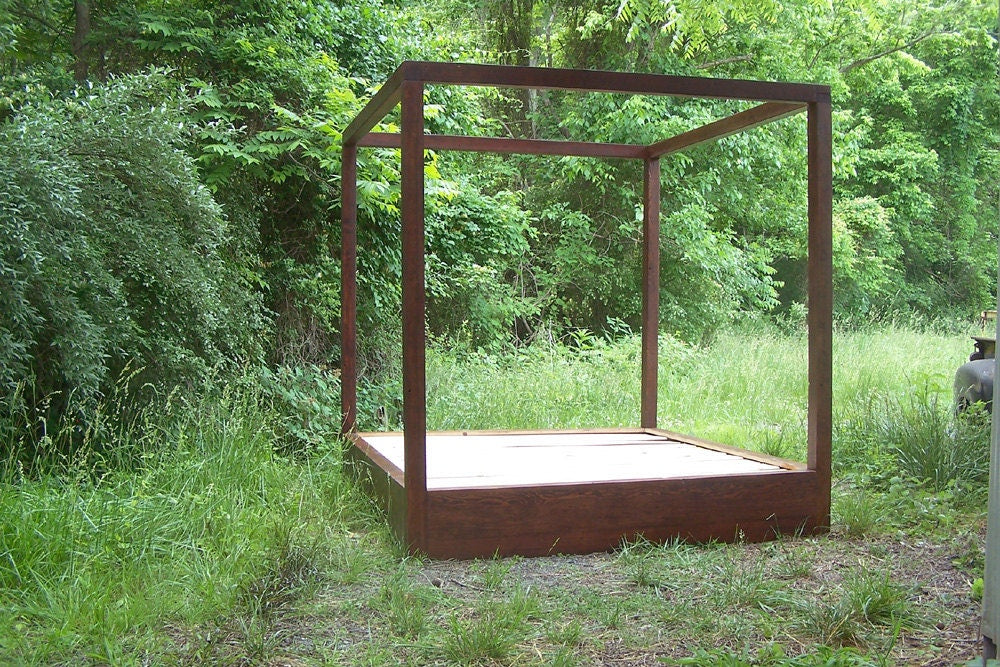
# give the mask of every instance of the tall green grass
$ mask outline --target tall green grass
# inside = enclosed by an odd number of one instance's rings
[[[637,426],[639,421],[639,338],[611,343],[593,337],[583,349],[554,345],[533,347],[503,359],[484,355],[460,357],[436,348],[428,357],[428,426],[437,429],[486,428],[564,428]],[[659,349],[658,424],[663,428],[795,459],[805,458],[807,391],[807,344],[805,334],[764,328],[728,331],[707,345],[693,345],[661,335]],[[875,433],[875,406],[888,399],[906,401],[915,394],[934,398],[933,414],[948,422],[951,374],[968,357],[967,337],[893,327],[860,331],[836,331],[834,338],[834,411],[838,426],[849,421],[864,423]]]
[[[118,664],[122,657],[176,652],[198,654],[210,627],[218,635],[254,625],[264,611],[290,596],[316,573],[328,570],[327,555],[345,524],[358,520],[359,506],[341,472],[338,449],[332,448],[306,463],[274,454],[276,415],[266,408],[258,390],[224,389],[193,400],[175,399],[147,412],[116,433],[118,447],[131,453],[132,467],[86,466],[94,458],[80,455],[75,463],[26,471],[16,458],[9,456],[0,489],[0,661],[43,664],[90,662]],[[223,629],[214,628],[220,618],[228,618]]]
[[[255,663],[273,658],[280,612],[325,580],[357,586],[376,558],[393,559],[394,551],[382,541],[385,529],[344,472],[339,442],[326,438],[338,396],[306,372],[260,384],[254,381],[171,397],[141,409],[109,401],[102,409],[103,427],[82,434],[71,425],[52,429],[34,459],[15,453],[18,414],[0,416],[0,442],[8,453],[0,462],[0,663]],[[933,490],[976,483],[989,435],[982,422],[954,422],[950,410],[950,376],[968,353],[964,336],[899,328],[834,334],[835,473],[889,489],[877,509],[902,502],[910,479]],[[580,334],[568,345],[540,345],[501,357],[430,349],[427,374],[430,429],[636,426],[639,416],[639,341],[633,338],[612,342]],[[659,421],[662,427],[795,458],[805,456],[806,346],[804,335],[769,329],[734,330],[705,345],[691,345],[663,335],[660,342]],[[526,613],[514,626],[488,626],[497,609],[482,607],[471,617],[452,614],[440,646],[425,648],[433,659],[470,660],[505,654],[537,634]],[[399,632],[422,646],[434,597],[415,601],[401,590],[380,601]],[[859,509],[842,500],[838,513],[855,515],[858,535],[871,530]],[[734,600],[767,594],[750,580],[728,593]],[[658,573],[640,558],[634,577],[656,588]],[[306,443],[306,447],[288,447],[290,433]]]

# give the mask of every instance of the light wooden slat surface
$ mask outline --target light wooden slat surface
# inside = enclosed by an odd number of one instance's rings
[[[566,484],[587,482],[624,481],[741,474],[780,471],[780,467],[647,433],[556,433],[525,434],[427,434],[427,483],[429,489],[447,489]],[[368,434],[362,436],[365,441],[400,469],[405,469],[402,434]]]

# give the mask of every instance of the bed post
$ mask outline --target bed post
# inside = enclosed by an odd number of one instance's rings
[[[640,427],[645,428],[657,428],[657,395],[659,296],[659,241],[660,189],[660,163],[658,158],[646,158],[644,162],[643,229],[642,313],[641,410]]]
[[[345,144],[342,150],[341,182],[342,187],[341,238],[341,278],[342,282],[341,301],[341,394],[342,433],[348,433],[356,429],[356,389],[357,385],[356,344],[357,335],[356,316],[357,309],[356,294],[357,204],[356,174],[357,169],[357,145]]]
[[[401,135],[402,316],[404,464],[404,482],[406,498],[406,542],[410,552],[425,551],[427,500],[426,472],[425,320],[424,227],[424,156],[423,82],[404,79],[402,86]]]
[[[830,522],[832,412],[832,125],[829,91],[817,101],[808,105],[808,360],[809,377],[808,404],[808,467],[818,473],[818,501],[815,521],[817,527],[828,527]]]

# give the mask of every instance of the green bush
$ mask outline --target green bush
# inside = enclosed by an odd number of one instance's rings
[[[6,402],[48,403],[41,424],[55,423],[71,404],[82,419],[130,368],[132,388],[190,383],[215,368],[238,365],[262,356],[260,334],[266,322],[260,299],[248,281],[255,258],[236,252],[224,217],[185,152],[190,137],[183,121],[183,99],[161,72],[117,78],[104,87],[82,88],[64,99],[37,99],[0,126],[0,288],[4,296],[0,310],[0,379]]]

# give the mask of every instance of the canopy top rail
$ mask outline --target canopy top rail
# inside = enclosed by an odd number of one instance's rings
[[[827,85],[772,82],[603,71],[415,61],[404,61],[343,132],[344,146],[381,147],[400,147],[401,140],[398,134],[371,133],[372,129],[399,103],[405,82],[467,86],[652,95],[763,102],[759,105],[695,129],[650,145],[613,144],[579,141],[564,141],[435,135],[425,135],[424,146],[429,149],[614,158],[652,159],[798,113],[814,102],[830,102],[830,89]]]

